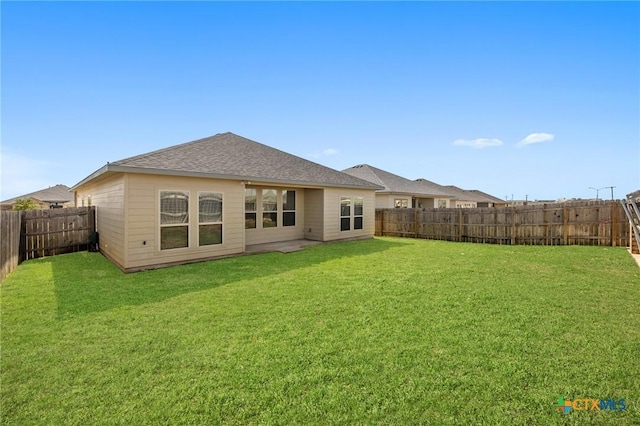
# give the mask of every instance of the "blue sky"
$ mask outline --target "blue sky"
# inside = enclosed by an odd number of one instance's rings
[[[2,200],[62,182],[70,187],[109,161],[228,131],[340,170],[362,162],[411,179],[420,178],[520,199],[592,198],[596,188],[614,185],[617,198],[640,188],[640,3],[525,2],[321,3],[118,2],[26,3],[1,2]],[[599,194],[610,198],[609,188]]]

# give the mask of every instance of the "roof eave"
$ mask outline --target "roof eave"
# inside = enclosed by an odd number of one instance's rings
[[[170,176],[212,178],[217,179],[245,181],[246,182],[282,184],[300,185],[315,188],[332,187],[375,190],[382,188],[374,184],[363,181],[369,185],[358,185],[342,184],[326,182],[314,182],[269,178],[254,176],[222,174],[177,170],[150,168],[125,166],[119,165],[107,164],[71,188],[72,191],[94,179],[108,172],[114,172],[161,175]]]

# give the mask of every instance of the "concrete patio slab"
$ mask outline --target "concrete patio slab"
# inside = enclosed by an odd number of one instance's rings
[[[251,254],[275,252],[286,253],[294,252],[302,250],[308,246],[322,244],[322,242],[301,239],[303,240],[295,240],[280,242],[269,243],[250,245],[246,246],[245,250],[245,254]]]

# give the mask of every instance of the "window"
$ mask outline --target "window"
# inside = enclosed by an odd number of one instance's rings
[[[296,214],[295,212],[296,208],[296,192],[291,190],[286,190],[282,192],[283,226],[295,226],[296,220]]]
[[[395,198],[394,203],[395,208],[408,208],[408,200],[406,199],[396,199]]]
[[[277,190],[273,189],[262,189],[262,200],[263,222],[263,228],[277,227]]]
[[[199,246],[213,245],[222,243],[222,224],[223,220],[222,209],[222,194],[211,192],[203,192],[199,194]]]
[[[351,199],[348,197],[341,197],[340,212],[340,231],[346,231],[350,230],[351,203]]]
[[[186,191],[160,191],[160,230],[161,250],[188,247],[189,245],[188,237],[189,231],[189,193]]]
[[[354,197],[354,230],[363,229],[363,197]]]
[[[252,188],[245,188],[245,229],[252,229],[256,228],[257,218],[257,194],[256,189]]]
[[[439,201],[438,199],[438,208],[446,208],[447,204],[446,200],[444,200],[440,199]]]

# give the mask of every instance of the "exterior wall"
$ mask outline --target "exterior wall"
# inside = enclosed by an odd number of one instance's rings
[[[395,208],[395,200],[405,200],[407,204],[407,208],[412,208],[412,201],[413,197],[409,195],[404,194],[382,193],[375,193],[375,208],[380,209],[391,208]]]
[[[311,240],[322,241],[324,233],[324,189],[305,189],[304,208],[305,217],[304,228],[304,238]]]
[[[416,198],[416,204],[415,208],[449,208],[450,204],[449,199],[445,198]]]
[[[126,217],[126,236],[125,269],[129,270],[142,269],[151,266],[183,262],[235,254],[244,252],[244,185],[239,181],[234,181],[184,177],[137,174],[127,174]],[[160,249],[160,193],[164,190],[189,191],[189,247],[164,250]],[[222,243],[200,247],[198,243],[198,193],[204,191],[223,193],[222,209],[223,207]]]
[[[247,186],[247,188],[256,188],[257,196],[256,229],[245,229],[245,241],[246,245],[303,239],[305,226],[305,190],[300,188],[269,186]],[[278,196],[277,203],[278,207],[277,214],[277,227],[267,228],[262,228],[262,205],[261,198],[263,189],[274,189],[278,191]],[[282,190],[290,190],[296,192],[296,213],[295,226],[283,226],[282,203]],[[244,221],[244,203],[241,212]]]
[[[457,201],[453,202],[455,203],[454,208],[476,208],[478,204],[474,201],[455,200]]]
[[[332,188],[328,188],[324,190],[324,224],[323,241],[328,241],[353,238],[373,237],[375,232],[375,221],[376,195],[374,190],[367,190]],[[340,203],[341,197],[363,197],[363,230],[353,230],[353,205],[351,209],[351,226],[349,231],[340,231]]]
[[[86,184],[75,190],[76,203],[77,207],[87,206],[91,199],[91,205],[96,206],[96,229],[100,236],[100,251],[120,267],[125,269],[125,261],[126,257],[125,248],[125,178],[122,174],[108,176],[103,179]]]

